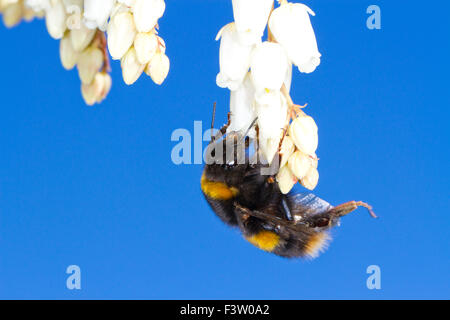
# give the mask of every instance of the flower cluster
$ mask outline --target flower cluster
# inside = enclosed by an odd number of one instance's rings
[[[35,17],[45,17],[46,27],[51,37],[60,40],[60,56],[63,67],[68,70],[77,67],[80,80],[82,96],[88,105],[99,103],[106,97],[110,90],[112,82],[109,72],[110,68],[108,50],[113,60],[120,60],[124,82],[129,85],[133,84],[144,72],[158,85],[162,84],[168,74],[170,66],[169,60],[165,53],[165,42],[158,34],[158,21],[162,16],[165,10],[165,0],[0,0],[0,12],[3,16],[4,24],[9,27],[16,25],[23,19],[28,21]]]
[[[318,160],[316,153],[318,142],[318,129],[312,117],[306,115],[292,100],[289,93],[291,84],[293,65],[302,73],[312,73],[320,63],[320,57],[314,32],[309,17],[315,13],[304,4],[289,2],[285,0],[278,0],[279,5],[275,8],[274,0],[232,0],[234,21],[221,29],[218,34],[216,40],[220,40],[220,70],[216,79],[217,86],[230,89],[230,122],[229,131],[245,131],[257,118],[257,130],[253,129],[247,134],[258,141],[259,149],[266,160],[270,163],[281,154],[281,160],[277,180],[282,192],[287,194],[298,180],[304,187],[312,190],[317,186],[319,175],[317,170]],[[268,33],[267,41],[261,40],[267,27]]]

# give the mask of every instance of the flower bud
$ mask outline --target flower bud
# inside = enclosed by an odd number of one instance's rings
[[[95,36],[96,30],[92,30],[87,28],[87,27],[83,25],[78,28],[72,29],[70,33],[70,37],[74,50],[79,52],[84,50],[91,42]]]
[[[145,64],[149,63],[155,54],[157,50],[159,45],[157,36],[152,32],[147,33],[138,33],[134,40],[134,45],[136,52],[138,60],[141,64]]]
[[[104,72],[98,72],[95,77],[92,83],[88,84],[82,84],[81,90],[83,98],[87,105],[91,106],[96,103],[99,103],[105,99],[110,90],[112,82],[110,75]]]
[[[70,70],[73,69],[77,62],[79,56],[78,52],[73,49],[71,38],[70,40],[70,35],[65,35],[60,41],[60,56],[61,62],[63,66],[66,70]]]
[[[163,53],[159,52],[154,55],[154,56],[146,68],[146,72],[152,79],[156,84],[160,85],[163,83],[167,76],[170,68],[170,61],[168,57]]]
[[[95,47],[89,47],[80,54],[77,66],[80,79],[83,84],[89,84],[93,81],[95,76],[104,63],[103,58],[104,60],[103,54],[101,50]]]
[[[137,80],[145,69],[145,65],[140,63],[137,58],[135,47],[131,47],[127,53],[123,57],[121,61],[122,73],[124,82],[128,85],[130,85],[137,81]]]
[[[108,25],[107,31],[108,37],[108,48],[111,55],[113,59],[120,60],[128,51],[132,45],[136,34],[136,30],[133,18],[133,15],[129,12],[119,12],[112,17]]]
[[[291,171],[288,166],[282,166],[277,175],[276,179],[281,192],[286,195],[294,186],[297,181],[296,177],[295,177]]]
[[[23,16],[23,8],[21,3],[19,2],[15,2],[17,3],[11,3],[7,4],[4,6],[3,17],[3,21],[6,27],[10,28],[13,27],[18,24],[21,20]]]
[[[281,167],[285,166],[287,163],[290,157],[295,151],[295,146],[292,140],[289,136],[286,135],[283,140],[283,142],[281,146],[280,154],[282,155],[280,166]]]
[[[61,0],[53,0],[50,7],[46,11],[46,24],[48,32],[52,38],[57,39],[61,39],[63,36],[66,29],[66,13],[64,5]]]
[[[293,174],[299,179],[303,179],[306,175],[312,166],[312,160],[309,156],[298,150],[292,154],[289,158],[288,163],[288,165]]]
[[[311,167],[303,179],[300,180],[301,185],[310,190],[314,190],[316,187],[318,183],[319,178],[319,174],[317,169],[313,167]]]
[[[134,19],[137,31],[140,32],[150,32],[156,25],[159,18],[161,18],[165,10],[165,4],[164,0],[136,0],[134,3],[132,10],[133,10]]]
[[[292,139],[299,150],[308,155],[314,155],[318,145],[318,130],[317,126],[312,117],[308,116],[300,116],[295,119],[291,122],[289,129],[289,134]]]

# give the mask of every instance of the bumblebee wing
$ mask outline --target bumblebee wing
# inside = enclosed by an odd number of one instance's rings
[[[324,200],[311,193],[297,193],[295,194],[288,194],[285,199],[291,215],[295,221],[298,221],[311,216],[318,215],[322,214],[331,210],[333,206]]]

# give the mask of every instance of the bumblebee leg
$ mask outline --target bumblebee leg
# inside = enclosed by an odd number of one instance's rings
[[[326,212],[316,215],[312,216],[305,220],[305,224],[309,227],[315,228],[318,227],[329,227],[333,225],[339,218],[344,216],[352,212],[361,206],[366,208],[369,212],[372,217],[377,218],[377,217],[373,211],[371,206],[366,203],[359,201],[352,201],[339,205],[333,208]]]
[[[377,218],[371,206],[361,201],[351,201],[346,203],[345,203],[335,207],[334,208],[330,210],[335,216],[340,217],[344,216],[350,213],[355,210],[359,207],[363,207],[367,209],[373,218]]]

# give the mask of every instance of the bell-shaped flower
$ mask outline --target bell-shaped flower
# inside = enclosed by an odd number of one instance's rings
[[[162,52],[157,52],[153,57],[146,67],[145,71],[151,78],[156,84],[161,85],[167,77],[170,67],[170,61],[168,57]]]
[[[289,62],[285,52],[282,46],[276,43],[264,42],[255,47],[252,53],[251,60],[251,74],[254,86],[255,86],[257,96],[274,91],[278,92],[281,88],[289,72]]]
[[[159,45],[158,39],[154,32],[147,33],[138,33],[134,40],[134,46],[136,50],[137,58],[141,64],[146,64],[150,62],[154,55],[155,55]]]
[[[120,11],[112,16],[108,25],[107,31],[108,37],[108,48],[111,55],[113,59],[118,60],[122,58],[128,51],[132,45],[134,41],[136,34],[136,30],[134,21],[133,16],[130,12],[125,11],[125,12]]]
[[[301,115],[293,120],[289,128],[289,135],[292,139],[299,150],[300,150],[307,155],[314,155],[317,149],[318,145],[318,128],[313,118],[305,115]]]
[[[237,90],[231,91],[230,96],[230,125],[227,131],[229,132],[236,131],[244,131],[248,130],[253,121],[257,118],[256,117],[254,106],[254,88],[249,74],[248,73],[244,80]],[[249,137],[254,138],[255,136],[255,131],[253,127],[248,134]]]
[[[297,150],[290,156],[288,162],[288,166],[292,172],[297,178],[301,180],[302,179],[306,176],[312,167],[317,169],[317,158],[314,159],[314,158],[306,154],[299,150]]]
[[[130,85],[137,81],[137,80],[143,72],[145,68],[145,65],[140,63],[138,60],[135,48],[131,47],[121,60],[122,73],[124,82],[128,85]]]
[[[63,66],[66,70],[70,70],[73,69],[77,62],[79,57],[79,52],[76,51],[73,47],[71,39],[69,34],[66,34],[60,41],[60,59]]]
[[[301,72],[308,73],[313,72],[320,63],[320,59],[321,55],[318,50],[315,34],[311,24],[309,15],[315,15],[313,11],[304,4],[296,3],[285,3],[272,12],[269,22],[269,27],[275,39],[279,43],[285,48],[290,60],[297,66]]]
[[[219,55],[220,71],[216,78],[216,82],[219,87],[228,88],[231,90],[235,90],[240,86],[250,67],[250,59],[253,46],[244,45],[239,42],[238,35],[236,29],[235,23],[230,23],[222,28],[217,35],[216,40],[221,39]]]
[[[61,39],[63,36],[67,26],[66,23],[66,19],[67,17],[64,5],[62,0],[55,0],[51,1],[51,5],[46,11],[46,25],[48,32],[52,38],[57,39]]]
[[[84,0],[84,22],[87,27],[91,29],[99,28],[100,30],[105,31],[107,25],[107,21],[112,11],[113,7],[115,3],[115,0],[100,0],[102,1],[94,0]]]
[[[318,183],[319,177],[319,173],[316,167],[311,167],[303,179],[300,180],[301,185],[310,190],[314,190],[316,187]]]
[[[165,10],[165,4],[164,0],[135,0],[132,9],[134,17],[136,27],[138,32],[149,32],[157,25],[158,19],[162,17]]]
[[[102,72],[98,72],[95,77],[92,83],[88,84],[82,84],[81,90],[83,99],[84,99],[87,105],[91,106],[96,103],[99,103],[105,99],[110,90],[112,84],[112,80],[109,74]]]
[[[90,44],[94,37],[96,32],[96,30],[90,29],[83,25],[82,25],[78,28],[72,29],[70,32],[70,37],[74,50],[78,51],[82,51]]]
[[[80,54],[77,65],[79,76],[83,84],[89,84],[93,81],[95,76],[99,70],[103,65],[104,61],[103,52],[98,48],[91,46],[86,49]]]
[[[290,191],[294,186],[297,181],[297,179],[288,166],[282,166],[278,173],[276,177],[277,182],[281,192],[285,194],[289,193]]]
[[[240,41],[244,44],[249,45],[256,44],[260,42],[265,30],[267,23],[274,1],[275,0],[232,0],[234,18]]]

